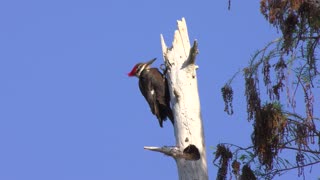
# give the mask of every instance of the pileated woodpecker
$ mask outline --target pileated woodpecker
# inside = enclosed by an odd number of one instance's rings
[[[132,70],[128,74],[129,77],[135,76],[139,78],[139,87],[142,94],[145,98],[149,105],[152,112],[157,118],[159,122],[160,127],[163,127],[163,123],[168,117],[173,125],[174,123],[172,111],[170,107],[170,98],[167,81],[163,74],[156,68],[151,68],[150,65],[157,59],[155,58],[145,63],[139,63],[134,66]]]

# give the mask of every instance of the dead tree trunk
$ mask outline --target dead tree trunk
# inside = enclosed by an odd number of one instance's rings
[[[202,123],[196,73],[197,65],[195,65],[195,59],[198,52],[196,40],[191,48],[190,44],[186,23],[184,18],[180,21],[178,21],[178,30],[175,31],[172,47],[168,48],[165,43],[162,34],[161,36],[161,40],[163,55],[167,69],[166,75],[168,80],[171,98],[171,103],[174,115],[174,131],[176,139],[176,146],[172,147],[145,147],[145,149],[161,152],[172,157],[176,160],[180,180],[208,180],[204,134]]]

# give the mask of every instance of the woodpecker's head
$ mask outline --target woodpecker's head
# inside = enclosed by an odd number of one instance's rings
[[[143,63],[139,63],[135,65],[131,71],[131,72],[128,73],[128,76],[131,77],[133,76],[140,77],[141,72],[146,69],[149,69],[151,64],[157,59],[155,58],[147,62]]]

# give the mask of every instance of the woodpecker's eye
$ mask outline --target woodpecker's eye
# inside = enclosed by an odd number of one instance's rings
[[[137,68],[137,72],[139,72],[143,66],[142,65],[138,65]]]
[[[139,77],[141,73],[145,68],[146,65],[142,63],[141,63],[137,65],[136,64],[136,68],[135,75]]]

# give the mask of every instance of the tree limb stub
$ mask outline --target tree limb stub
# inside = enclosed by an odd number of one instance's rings
[[[173,146],[167,146],[159,147],[145,146],[144,149],[158,152],[162,153],[168,156],[170,156],[176,159],[194,160],[199,160],[200,158],[200,154],[198,149],[194,145],[190,145],[182,151],[181,152],[180,148]]]
[[[198,42],[195,40],[193,45],[191,49],[190,50],[189,57],[187,63],[187,65],[191,64],[195,64],[196,56],[199,52],[198,49]]]

